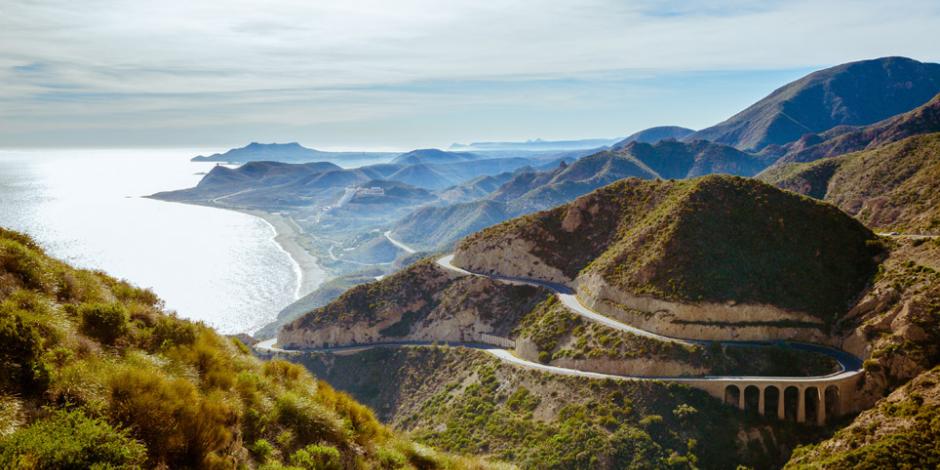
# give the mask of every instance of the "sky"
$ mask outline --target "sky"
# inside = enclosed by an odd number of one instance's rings
[[[447,146],[454,142],[542,139],[614,138],[656,125],[679,125],[698,129],[721,121],[777,88],[813,70],[849,61],[892,55],[939,62],[940,1],[932,0],[741,1],[553,0],[171,0],[0,0],[0,147],[105,147],[240,146],[250,142],[297,142],[320,149],[402,149]]]

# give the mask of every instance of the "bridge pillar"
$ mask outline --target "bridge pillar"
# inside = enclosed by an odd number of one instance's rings
[[[743,385],[739,387],[740,390],[738,402],[738,406],[741,411],[745,410],[745,395],[746,387],[747,386]]]
[[[786,419],[785,410],[785,397],[786,385],[782,386],[777,386],[780,391],[779,394],[779,398],[777,404],[777,416],[780,421],[784,421]]]
[[[798,392],[797,409],[797,422],[801,423],[805,422],[806,418],[805,399],[803,387],[797,387]]]
[[[821,387],[816,387],[818,398],[817,424],[821,426],[825,425],[826,421],[826,410],[825,389]]]
[[[758,407],[759,415],[763,416],[765,413],[765,394],[766,386],[758,387],[759,392]]]

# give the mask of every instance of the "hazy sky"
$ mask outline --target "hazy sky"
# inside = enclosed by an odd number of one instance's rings
[[[318,148],[411,148],[483,140],[617,137],[652,125],[672,124],[699,128],[718,122],[783,84],[814,69],[848,61],[898,54],[929,62],[940,60],[940,2],[933,0],[877,1],[746,1],[515,0],[271,0],[200,1],[196,0],[0,0],[0,147],[57,146],[239,146],[251,141],[296,141]]]

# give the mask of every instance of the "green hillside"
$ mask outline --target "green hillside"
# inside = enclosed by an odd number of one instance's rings
[[[524,469],[733,469],[742,464],[749,468],[779,468],[797,443],[818,441],[820,431],[790,423],[775,425],[727,406],[698,390],[672,384],[588,379],[549,374],[506,365],[482,352],[462,348],[424,347],[375,349],[348,355],[309,353],[294,359],[378,410],[381,419],[409,432],[417,441],[457,452],[484,453],[512,462]]]
[[[738,302],[768,304],[813,314],[827,320],[846,309],[874,274],[879,246],[873,233],[832,206],[779,190],[762,182],[736,177],[710,176],[686,181],[643,181],[632,179],[617,182],[560,207],[513,220],[467,237],[457,250],[478,254],[509,239],[521,238],[533,243],[532,254],[548,265],[559,269],[572,280],[580,273],[598,273],[616,287],[639,294],[680,301]]]
[[[759,176],[764,180],[779,187],[811,196],[832,203],[874,229],[918,233],[940,233],[940,132],[912,137],[873,149],[803,164],[790,164],[777,167]]]
[[[283,463],[295,468],[444,468],[473,467],[479,464],[442,456],[400,438],[378,422],[369,409],[308,374],[302,367],[281,361],[261,362],[239,341],[223,337],[204,325],[182,320],[163,311],[161,302],[154,294],[97,272],[76,269],[48,257],[29,237],[0,228],[0,468],[282,468]]]

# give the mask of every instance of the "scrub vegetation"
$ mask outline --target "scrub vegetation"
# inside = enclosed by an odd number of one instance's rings
[[[202,324],[185,321],[165,312],[157,295],[97,272],[75,269],[49,257],[28,237],[0,228],[0,467],[5,468],[308,468],[476,468],[484,463],[442,455],[398,436],[377,421],[371,410],[309,374],[300,366],[282,361],[261,362],[239,341],[222,336]]]

